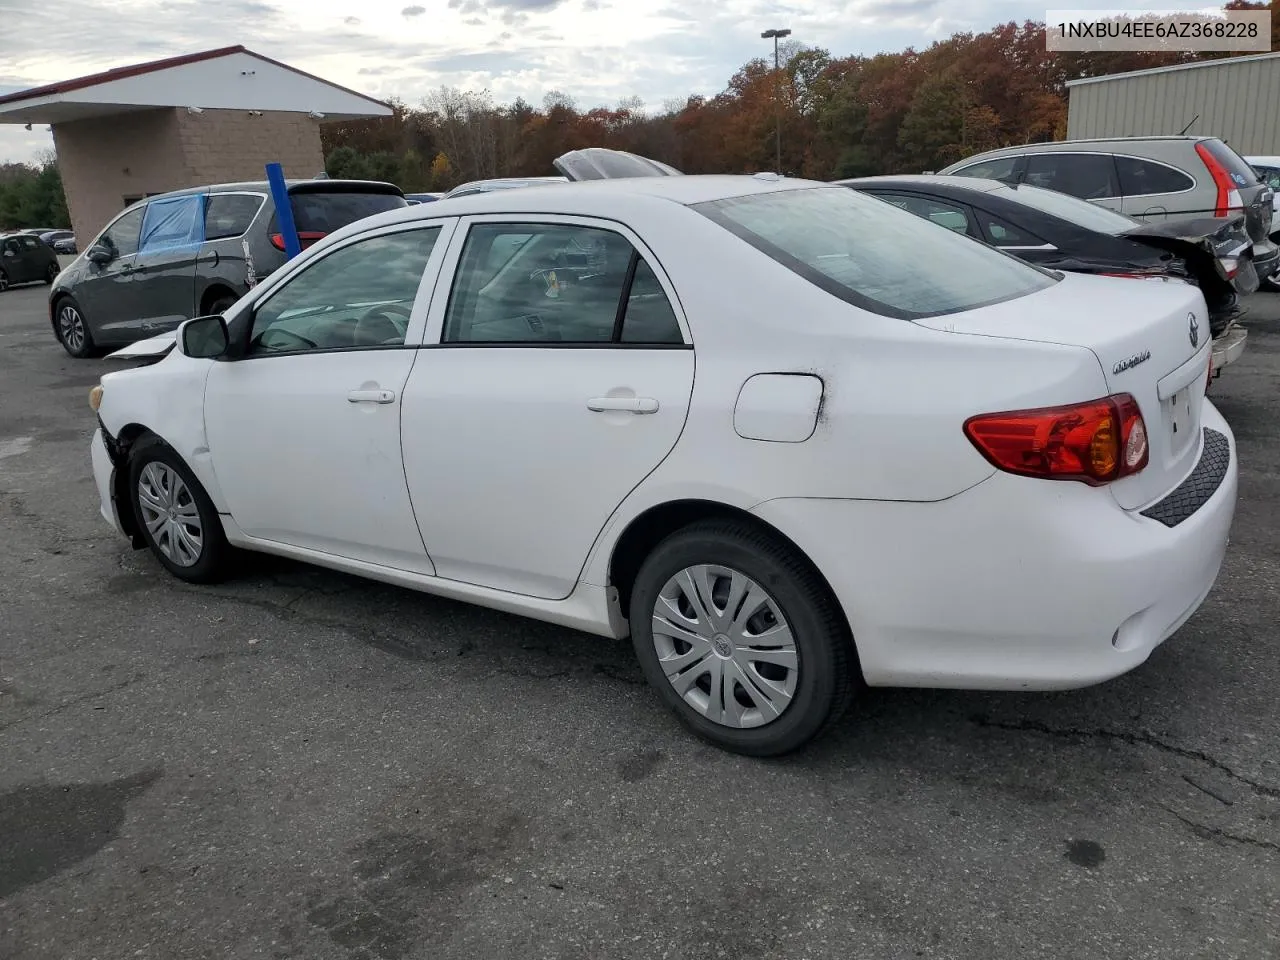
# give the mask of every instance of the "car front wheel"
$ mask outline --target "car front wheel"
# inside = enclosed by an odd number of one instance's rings
[[[853,695],[857,657],[842,614],[822,579],[796,551],[753,525],[732,521],[707,521],[687,527],[664,540],[644,562],[635,583],[630,604],[630,626],[637,655],[648,680],[691,731],[727,750],[753,756],[777,756],[798,749],[840,719]]]
[[[55,309],[55,317],[57,337],[69,355],[78,359],[83,359],[91,356],[95,348],[93,339],[78,303],[70,297],[64,297],[57,302]]]
[[[215,507],[199,482],[175,451],[157,439],[142,440],[130,455],[129,478],[132,501],[140,531],[157,560],[175,576],[193,583],[216,582],[224,577],[230,551]]]

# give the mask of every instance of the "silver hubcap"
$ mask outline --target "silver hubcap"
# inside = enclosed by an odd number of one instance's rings
[[[59,312],[59,329],[64,342],[73,350],[78,351],[82,348],[85,340],[85,334],[84,323],[77,309],[69,305],[64,305]]]
[[[663,671],[679,695],[692,707],[713,722],[735,728],[759,727],[776,719],[788,708],[795,693],[799,672],[799,657],[792,633],[775,600],[759,585],[735,569],[713,565],[698,565],[681,570],[664,585],[653,610],[653,641]]]
[[[164,463],[153,461],[144,467],[139,477],[137,493],[143,520],[157,548],[171,561],[183,567],[194,565],[201,557],[203,534],[199,512],[190,491],[177,473]]]

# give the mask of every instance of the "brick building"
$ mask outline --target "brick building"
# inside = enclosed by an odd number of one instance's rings
[[[204,184],[265,179],[265,164],[280,161],[288,178],[312,178],[324,170],[319,125],[323,121],[391,115],[389,106],[237,46],[115,69],[0,97],[0,123],[50,124],[73,228],[83,245],[125,206],[145,196]]]

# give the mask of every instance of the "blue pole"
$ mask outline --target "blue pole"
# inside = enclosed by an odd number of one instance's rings
[[[265,167],[278,222],[284,241],[287,260],[295,257],[302,251],[297,232],[282,165],[278,163],[268,163]]]

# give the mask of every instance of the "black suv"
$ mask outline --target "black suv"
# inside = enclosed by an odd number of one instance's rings
[[[173,329],[189,318],[222,312],[286,260],[285,245],[267,182],[199,187],[153,196],[125,208],[54,282],[49,301],[53,332],[68,353],[80,359],[108,347],[117,348]],[[408,204],[400,188],[388,183],[321,179],[289,182],[288,187],[295,226],[304,249],[327,234],[364,217]]]
[[[28,233],[19,233],[10,235],[0,235],[0,292],[15,284],[36,282],[53,283],[61,270],[55,250],[36,236]]]

